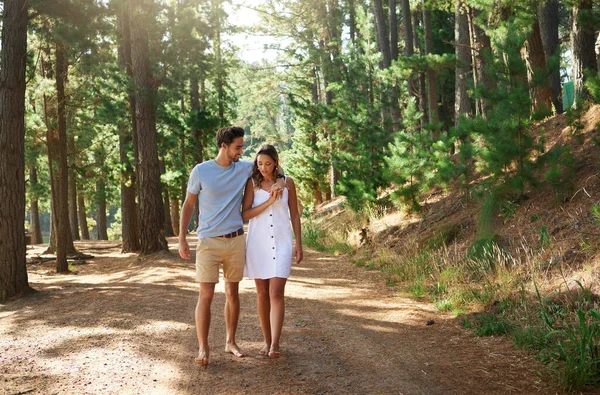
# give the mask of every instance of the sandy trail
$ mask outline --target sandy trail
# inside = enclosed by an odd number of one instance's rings
[[[433,306],[402,297],[385,285],[381,273],[354,267],[345,259],[307,250],[303,264],[294,267],[286,288],[287,308],[282,338],[282,358],[273,359],[257,356],[262,344],[256,309],[254,283],[250,279],[241,282],[241,314],[237,343],[251,355],[239,359],[224,352],[223,283],[218,284],[213,306],[210,339],[212,349],[210,366],[203,368],[194,364],[197,346],[193,316],[198,287],[193,281],[193,262],[184,262],[175,255],[176,239],[169,239],[172,253],[144,258],[119,253],[120,246],[114,242],[79,242],[76,247],[97,257],[78,267],[78,274],[58,275],[53,273],[53,263],[28,266],[30,284],[41,292],[0,306],[0,394],[107,393],[174,393],[183,394],[216,393],[334,393],[451,394],[560,393],[548,380],[535,374],[543,369],[535,359],[511,348],[509,341],[502,338],[477,338],[459,326],[457,318],[435,311]],[[426,320],[435,320],[435,325],[426,326]],[[42,250],[38,248],[27,251],[32,254]]]

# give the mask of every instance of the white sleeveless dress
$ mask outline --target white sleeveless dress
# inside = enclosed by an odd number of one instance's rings
[[[284,187],[283,196],[257,216],[249,220],[246,244],[246,262],[244,270],[244,276],[249,278],[268,279],[275,277],[288,278],[290,274],[292,261],[293,237],[290,220],[288,204],[288,190]],[[269,200],[269,192],[259,188],[254,190],[253,208]]]

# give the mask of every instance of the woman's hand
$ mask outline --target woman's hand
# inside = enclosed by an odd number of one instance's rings
[[[283,191],[284,190],[277,185],[275,183],[271,188],[269,192],[270,194],[268,201],[269,201],[269,204],[272,204],[278,199],[282,196]]]
[[[292,254],[294,258],[295,256],[296,262],[296,264],[300,264],[300,263],[303,259],[303,248],[301,244],[295,243],[293,247],[293,251]]]

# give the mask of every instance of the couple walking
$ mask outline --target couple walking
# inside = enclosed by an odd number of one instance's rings
[[[196,331],[199,344],[199,352],[195,362],[201,365],[209,364],[209,349],[208,338],[215,285],[219,280],[219,265],[223,267],[226,299],[225,310],[226,340],[225,351],[239,357],[246,356],[236,343],[235,337],[240,310],[239,283],[244,276],[255,279],[257,293],[258,314],[265,343],[259,354],[275,358],[280,355],[279,342],[284,316],[284,290],[294,256],[299,264],[303,256],[300,220],[295,186],[292,178],[284,176],[279,165],[277,152],[272,145],[263,145],[259,150],[254,161],[239,161],[243,148],[244,129],[237,127],[226,127],[217,131],[216,140],[219,151],[216,158],[196,165],[190,175],[186,196],[181,213],[179,240],[179,254],[184,259],[190,259],[190,249],[185,237],[197,199],[199,203],[198,243],[196,257],[196,279],[199,283],[199,296],[195,311]],[[250,220],[247,241],[244,235],[243,220]]]

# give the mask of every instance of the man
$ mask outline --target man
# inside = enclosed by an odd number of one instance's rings
[[[239,127],[224,127],[217,131],[216,140],[219,151],[216,158],[196,165],[190,174],[186,196],[181,213],[179,239],[179,254],[184,259],[190,259],[190,249],[186,239],[186,235],[197,198],[199,201],[199,209],[198,244],[196,258],[196,280],[200,283],[199,296],[195,311],[196,330],[199,344],[199,352],[195,362],[204,366],[209,363],[209,351],[208,337],[211,315],[211,305],[214,295],[215,285],[219,280],[219,266],[222,265],[225,282],[226,303],[225,308],[226,338],[225,351],[239,357],[246,355],[237,345],[235,339],[240,309],[239,292],[239,283],[242,279],[245,260],[245,241],[241,211],[242,191],[253,170],[253,162],[239,160],[243,150],[243,142],[244,130]]]

